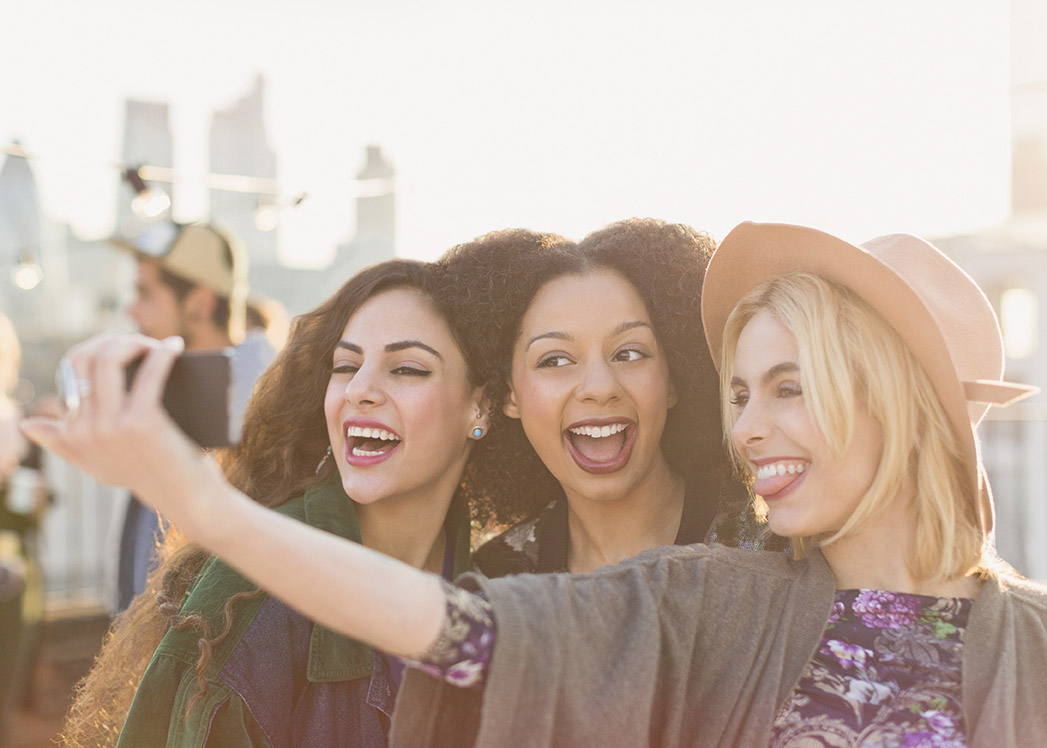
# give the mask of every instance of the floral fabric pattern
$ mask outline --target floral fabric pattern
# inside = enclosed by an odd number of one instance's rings
[[[771,748],[964,748],[966,744],[961,687],[963,633],[972,600],[961,598],[940,598],[875,590],[839,590],[820,646],[775,720]]]
[[[399,658],[407,665],[441,679],[457,687],[469,688],[482,686],[486,680],[496,636],[496,626],[492,607],[482,592],[468,592],[441,579],[447,599],[444,623],[436,641],[417,659]]]

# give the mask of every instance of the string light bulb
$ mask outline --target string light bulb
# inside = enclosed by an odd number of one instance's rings
[[[34,289],[43,280],[43,270],[31,254],[26,253],[21,255],[19,262],[11,271],[11,279],[15,286],[20,289],[26,291]]]
[[[171,199],[164,190],[154,186],[148,186],[140,175],[140,167],[130,166],[123,171],[123,177],[135,192],[136,194],[131,203],[131,208],[134,213],[148,220],[155,220],[164,216],[169,210],[171,206]]]

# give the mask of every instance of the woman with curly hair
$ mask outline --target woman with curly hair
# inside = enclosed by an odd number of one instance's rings
[[[317,309],[298,318],[287,346],[259,381],[245,421],[242,442],[226,457],[228,481],[261,505],[449,579],[468,569],[470,547],[468,505],[455,492],[474,446],[485,436],[489,425],[480,373],[462,354],[463,331],[455,326],[438,267],[396,259],[362,271]],[[172,746],[328,746],[352,736],[352,745],[383,746],[403,666],[367,646],[315,624],[262,591],[203,549],[173,534],[167,548],[167,561],[151,579],[154,589],[140,596],[119,620],[94,668],[80,690],[63,732],[65,745]]]
[[[473,467],[468,487],[476,502],[500,523],[518,523],[476,551],[474,564],[489,577],[522,572],[590,571],[662,545],[702,542],[709,534],[723,488],[727,488],[724,515],[712,538],[735,545],[761,546],[775,540],[758,532],[739,539],[739,530],[757,525],[740,521],[748,505],[745,489],[730,481],[718,423],[718,384],[715,370],[701,349],[700,290],[713,239],[687,226],[650,219],[632,219],[616,223],[587,236],[578,246],[562,245],[543,251],[512,253],[482,242],[453,249],[440,261],[469,296],[460,306],[469,321],[477,357],[491,362],[498,374],[490,384],[493,429],[482,460]]]
[[[293,523],[251,501],[216,476],[156,407],[173,353],[132,339],[113,362],[96,347],[79,349],[71,362],[99,394],[126,356],[152,349],[130,393],[118,388],[92,411],[22,426],[30,436],[106,479],[127,483],[181,527],[270,589],[343,633],[415,660],[438,679],[413,671],[400,692],[392,746],[474,745],[480,748],[575,746],[790,746],[929,745],[979,748],[1042,745],[1047,735],[1042,695],[1047,687],[1047,588],[1021,579],[994,555],[992,498],[981,460],[976,427],[991,404],[1007,404],[1035,389],[1003,381],[1003,342],[992,307],[976,284],[936,248],[915,236],[891,235],[857,246],[810,228],[743,223],[725,239],[710,262],[701,303],[707,342],[721,377],[724,425],[734,462],[748,474],[775,530],[792,538],[792,555],[701,545],[662,549],[593,573],[461,578],[457,587],[363,547]],[[585,445],[573,447],[594,463],[607,454]]]

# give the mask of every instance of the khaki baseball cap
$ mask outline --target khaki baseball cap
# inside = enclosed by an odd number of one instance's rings
[[[244,245],[233,235],[206,223],[180,224],[164,221],[152,224],[136,236],[118,236],[110,239],[114,245],[132,252],[139,258],[152,260],[165,270],[189,282],[209,288],[230,301],[230,329],[235,341],[243,338],[244,312],[248,289],[248,258]]]

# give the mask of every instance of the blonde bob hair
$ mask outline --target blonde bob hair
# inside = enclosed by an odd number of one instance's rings
[[[795,336],[799,351],[800,378],[806,407],[831,452],[837,458],[845,453],[853,436],[856,408],[862,406],[879,423],[883,437],[881,458],[872,483],[850,518],[838,530],[823,537],[792,537],[794,555],[802,558],[813,543],[825,546],[849,535],[880,511],[909,511],[914,529],[907,563],[912,573],[920,579],[949,579],[994,566],[988,541],[974,510],[976,486],[971,486],[963,465],[960,443],[927,375],[895,331],[865,302],[846,287],[812,273],[796,272],[774,278],[754,288],[737,304],[725,323],[720,373],[724,430],[733,462],[742,474],[750,472],[729,435],[738,417],[730,402],[735,350],[741,331],[757,313],[766,311]],[[896,495],[914,496],[907,509],[891,505]],[[767,504],[755,496],[757,516],[767,517]]]

